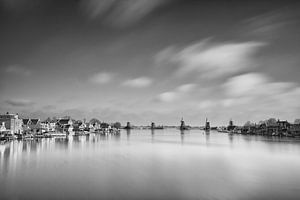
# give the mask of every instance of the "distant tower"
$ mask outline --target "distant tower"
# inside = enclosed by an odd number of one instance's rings
[[[185,127],[185,123],[182,117],[181,122],[181,127]]]
[[[127,122],[127,123],[126,127],[123,128],[127,129],[131,129],[131,125],[130,122]]]
[[[236,126],[233,125],[233,123],[232,119],[231,118],[229,122],[229,126],[227,128],[228,132],[229,131],[233,130]]]
[[[155,129],[155,123],[153,121],[151,124],[151,129]]]
[[[186,130],[187,128],[183,119],[184,118],[181,119],[180,130]]]
[[[206,117],[205,130],[210,130],[210,123],[207,119]]]
[[[229,124],[229,126],[233,126],[233,123],[232,119],[230,119]]]

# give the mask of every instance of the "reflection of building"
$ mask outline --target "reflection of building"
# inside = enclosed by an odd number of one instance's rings
[[[13,114],[8,113],[0,115],[0,124],[5,127],[6,131],[8,131],[12,134],[21,134],[22,132],[22,119],[19,119],[19,118],[18,114]],[[3,123],[4,121],[4,125]]]

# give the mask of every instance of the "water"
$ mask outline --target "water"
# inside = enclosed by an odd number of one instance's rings
[[[0,146],[0,199],[271,199],[300,199],[300,140],[283,138],[269,138],[257,136],[244,136],[238,135],[230,136],[224,133],[212,132],[208,135],[199,130],[191,130],[182,135],[176,129],[167,129],[154,131],[148,130],[133,130],[129,133],[123,130],[119,136],[105,136],[95,135],[79,137],[42,139],[37,141],[14,141]]]

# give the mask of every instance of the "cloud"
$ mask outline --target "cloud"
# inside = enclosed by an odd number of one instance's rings
[[[242,29],[243,34],[245,34],[253,37],[254,36],[262,37],[266,39],[272,39],[281,37],[281,34],[286,31],[289,25],[293,24],[298,21],[299,16],[299,12],[297,9],[289,8],[290,9],[282,10],[282,9],[265,13],[264,14],[255,16],[244,21],[243,24],[246,25],[244,29]]]
[[[157,54],[155,58],[156,62],[162,65],[170,64],[177,66],[176,74],[180,76],[196,72],[200,74],[201,77],[206,78],[215,78],[227,75],[231,75],[244,70],[255,67],[257,64],[254,58],[255,53],[263,46],[266,45],[265,43],[252,41],[246,42],[233,42],[213,43],[206,39],[194,44],[188,46],[182,49],[173,47],[169,47],[163,50]]]
[[[171,92],[165,92],[158,95],[157,99],[161,101],[162,102],[171,102],[177,99],[178,97],[178,93],[170,91]]]
[[[156,97],[156,101],[157,100],[161,102],[173,102],[177,100],[179,100],[186,96],[195,89],[197,85],[195,84],[189,83],[191,84],[184,84],[179,86],[172,91],[164,92],[160,94]]]
[[[123,83],[122,85],[125,86],[137,88],[141,88],[150,86],[152,84],[153,80],[147,77],[138,77],[140,78],[131,79],[124,82]]]
[[[19,107],[30,106],[34,104],[34,102],[29,100],[21,99],[10,99],[5,101],[8,105],[16,107]]]
[[[140,20],[146,16],[159,7],[165,4],[171,0],[81,0],[81,7],[88,16],[92,19],[104,19],[104,21],[116,26],[125,26],[130,25]]]
[[[91,77],[90,77],[89,81],[90,79],[90,82],[97,84],[105,84],[111,81],[113,77],[113,74],[105,72],[102,72],[98,73],[94,75]]]
[[[34,0],[0,0],[0,4],[2,4],[6,9],[14,11],[22,11],[30,9],[38,6],[42,4],[42,2]]]
[[[223,107],[229,108],[234,113],[242,112],[255,118],[257,114],[265,114],[271,116],[288,116],[292,115],[299,114],[300,108],[298,101],[300,97],[300,85],[296,83],[292,82],[278,82],[274,81],[266,75],[258,73],[249,73],[230,78],[223,86],[224,92],[225,92],[222,101],[220,102]]]
[[[250,93],[253,94],[253,92],[255,92],[263,85],[267,83],[268,79],[267,77],[261,74],[257,73],[247,73],[249,74],[245,74],[233,77],[228,80],[224,85],[226,91],[228,95],[233,96],[241,96],[246,95]]]
[[[215,105],[213,102],[214,101],[205,100],[201,101],[197,106],[197,109],[204,110],[209,109]]]
[[[23,76],[29,76],[33,73],[30,70],[23,66],[19,65],[11,65],[7,67],[6,70],[7,73],[15,74]]]
[[[198,85],[194,84],[183,84],[185,85],[181,85],[176,89],[180,92],[189,92],[193,90]]]
[[[292,82],[273,82],[270,78],[263,74],[259,73],[249,73],[230,78],[224,85],[225,90],[227,95],[233,97],[256,96],[272,96],[284,93],[288,91],[297,86],[297,84]]]

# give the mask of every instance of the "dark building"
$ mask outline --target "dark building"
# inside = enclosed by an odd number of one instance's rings
[[[230,119],[229,124],[227,128],[228,131],[235,130],[233,129],[237,126],[234,125],[232,119],[231,121]]]

